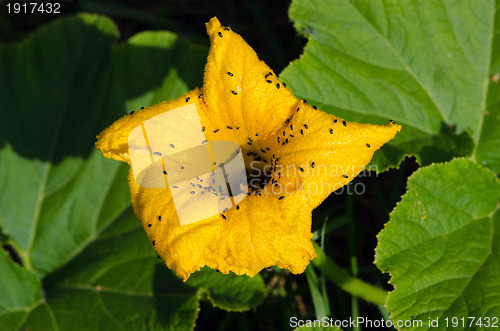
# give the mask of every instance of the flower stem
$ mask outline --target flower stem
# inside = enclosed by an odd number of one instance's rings
[[[312,264],[322,271],[328,279],[345,291],[366,301],[379,305],[383,305],[387,296],[387,292],[379,288],[366,283],[357,278],[353,277],[337,265],[328,257],[315,242],[314,246],[317,256],[316,258],[312,260]]]

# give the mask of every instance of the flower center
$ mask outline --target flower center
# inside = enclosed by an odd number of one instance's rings
[[[274,154],[269,154],[269,149],[264,149],[259,151],[251,150],[247,150],[246,154],[245,163],[248,186],[248,195],[261,195],[261,191],[269,184],[274,184],[278,182],[275,177],[276,165],[280,159]]]

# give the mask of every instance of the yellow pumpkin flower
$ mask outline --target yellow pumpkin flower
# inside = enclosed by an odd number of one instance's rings
[[[348,183],[368,164],[376,150],[395,136],[401,127],[393,123],[384,126],[349,122],[319,110],[305,101],[297,99],[286,86],[264,62],[260,61],[251,47],[237,34],[227,27],[222,26],[215,17],[206,25],[211,42],[202,89],[197,88],[173,101],[165,102],[139,110],[118,120],[98,136],[96,146],[105,156],[131,164],[128,140],[131,132],[147,120],[173,109],[192,104],[196,106],[205,137],[209,141],[229,141],[237,143],[241,149],[250,183],[248,195],[234,207],[214,216],[186,225],[180,224],[169,187],[159,188],[139,186],[130,167],[129,183],[133,208],[158,254],[176,274],[186,281],[190,274],[204,266],[219,270],[223,273],[233,272],[239,275],[254,275],[264,268],[275,265],[300,274],[316,255],[312,244],[311,222],[312,212],[330,193]]]

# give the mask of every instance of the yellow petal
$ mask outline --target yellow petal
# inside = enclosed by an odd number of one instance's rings
[[[100,150],[105,157],[125,162],[130,163],[129,148],[129,135],[133,129],[140,125],[145,121],[151,118],[170,110],[194,103],[197,108],[199,113],[206,113],[205,106],[202,98],[200,98],[201,92],[198,88],[196,88],[175,100],[164,102],[139,110],[127,115],[116,121],[97,136],[96,148]]]
[[[264,62],[259,60],[253,49],[237,34],[230,29],[222,26],[215,16],[207,25],[207,30],[211,41],[211,45],[205,70],[203,90],[204,98],[210,110],[210,121],[222,128],[240,126],[237,139],[244,145],[247,137],[254,137],[257,133],[261,139],[270,137],[290,113],[298,101]]]
[[[303,196],[297,195],[278,200],[274,195],[248,196],[238,206],[218,215],[196,223],[181,226],[176,216],[175,207],[166,190],[145,188],[133,184],[133,177],[131,176],[132,201],[138,217],[142,222],[150,240],[155,242],[155,247],[159,254],[165,261],[168,267],[176,271],[185,281],[191,273],[206,265],[223,273],[234,272],[240,275],[245,274],[252,276],[264,268],[274,265],[289,269],[295,273],[303,272],[315,254],[311,241],[311,212],[303,213],[307,203]]]
[[[298,193],[307,196],[309,208],[315,208],[332,192],[347,184],[353,179],[368,165],[374,154],[382,145],[394,138],[395,134],[402,128],[397,124],[379,125],[364,124],[346,121],[340,118],[315,109],[303,101],[296,109],[292,116],[283,122],[280,129],[270,142],[270,150],[279,150],[277,163],[273,164],[281,174],[280,183],[291,183]]]

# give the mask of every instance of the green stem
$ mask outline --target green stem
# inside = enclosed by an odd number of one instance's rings
[[[318,245],[314,243],[314,247],[316,251],[317,257],[311,263],[324,272],[327,278],[343,290],[366,301],[379,305],[383,305],[387,296],[387,292],[381,289],[366,283],[357,278],[353,277],[333,262],[321,249]]]
[[[354,198],[352,194],[348,194],[346,198],[346,206],[348,218],[349,220],[348,225],[349,247],[349,251],[351,268],[351,272],[354,277],[358,277],[357,261],[355,239],[355,231],[354,224],[355,220],[354,215]],[[354,294],[351,298],[351,314],[353,319],[357,319],[359,314],[358,299]],[[352,331],[356,331],[360,330],[360,326],[355,326]]]
[[[329,302],[328,293],[327,289],[326,284],[325,274],[321,270],[320,277],[322,299],[322,300],[324,304],[324,308],[326,313],[326,316],[330,316],[331,312]],[[321,238],[321,248],[323,251],[325,247],[324,244],[326,230],[326,226],[328,221],[328,217],[325,217],[324,222],[322,227]]]

